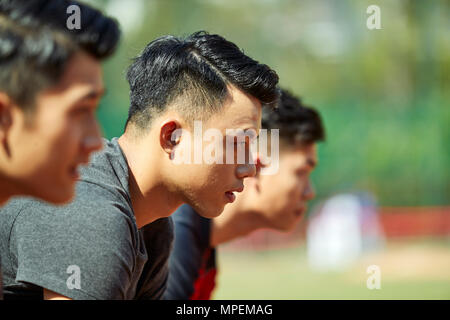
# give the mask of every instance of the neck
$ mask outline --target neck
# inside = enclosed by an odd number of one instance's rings
[[[254,231],[268,226],[268,223],[264,216],[260,214],[250,206],[247,206],[244,200],[246,196],[240,195],[235,203],[227,206],[219,217],[212,220],[210,244],[213,248],[218,245],[247,235]]]
[[[7,200],[8,201],[10,197],[9,195],[6,195],[2,193],[1,195],[0,193],[0,207],[6,204]]]
[[[11,181],[6,177],[2,175],[0,175],[0,207],[6,204],[6,203],[11,197],[21,195],[21,193],[15,184],[9,182]]]
[[[156,155],[152,153],[148,146],[143,145],[143,141],[132,141],[123,134],[118,141],[119,144],[126,157],[129,169],[129,190],[136,221],[138,229],[160,218],[169,216],[182,203],[167,188],[163,183],[159,174],[160,171],[157,163]]]

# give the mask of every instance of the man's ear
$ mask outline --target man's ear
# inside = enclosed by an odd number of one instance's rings
[[[6,141],[7,136],[10,128],[12,124],[12,109],[13,103],[9,96],[2,92],[0,92],[0,142],[2,145],[7,142]]]
[[[256,162],[255,160],[256,172],[256,177],[259,181],[261,169],[267,166],[262,161],[259,155],[260,154],[256,154],[255,156]]]
[[[168,155],[172,155],[174,148],[179,144],[181,135],[181,131],[182,131],[180,122],[177,120],[172,119],[164,121],[161,125],[160,130],[160,144],[163,149]]]
[[[260,157],[259,154],[255,154],[255,159],[256,159],[255,163],[256,169],[256,173],[255,177],[249,178],[247,179],[251,179],[252,188],[253,186],[257,192],[258,193],[262,192],[261,191],[260,189],[261,181],[261,177],[260,173],[262,168],[266,167],[266,165],[262,162]]]

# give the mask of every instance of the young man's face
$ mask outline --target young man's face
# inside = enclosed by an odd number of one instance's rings
[[[61,79],[57,84],[38,93],[36,97],[35,110],[28,122],[22,110],[17,107],[12,107],[12,124],[7,137],[10,152],[7,175],[15,192],[20,195],[28,195],[40,198],[53,203],[65,203],[73,197],[75,184],[78,177],[77,168],[81,163],[87,163],[90,153],[101,148],[102,144],[99,128],[95,116],[95,111],[104,90],[100,63],[86,54],[79,52],[71,58]]]
[[[229,87],[230,96],[220,112],[214,115],[202,124],[203,133],[209,129],[215,129],[221,133],[222,137],[218,144],[223,152],[223,163],[214,162],[209,164],[203,161],[199,164],[182,164],[174,167],[174,175],[181,190],[185,202],[191,205],[200,215],[211,218],[219,215],[223,210],[225,205],[234,201],[236,192],[242,191],[244,178],[256,175],[256,168],[250,154],[250,139],[237,140],[232,138],[233,134],[227,134],[227,129],[240,129],[246,132],[250,129],[256,134],[259,132],[261,120],[261,105],[258,100],[233,87]],[[237,161],[237,152],[238,148],[246,154],[244,161]],[[235,153],[232,161],[226,161],[227,151]],[[192,154],[196,153],[193,142],[195,138],[192,133]],[[203,141],[203,152],[208,147],[208,143]]]
[[[292,230],[301,219],[307,208],[307,201],[313,199],[315,195],[313,188],[310,181],[310,175],[317,163],[317,149],[315,143],[306,146],[293,149],[281,150],[279,170],[275,175],[261,175],[259,178],[259,186],[260,192],[257,199],[258,211],[265,216],[272,228],[284,231]]]

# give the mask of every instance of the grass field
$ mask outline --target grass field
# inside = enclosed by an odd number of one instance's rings
[[[213,295],[213,299],[450,299],[450,239],[432,240],[417,240],[387,242],[384,249],[378,252],[364,255],[346,271],[326,273],[315,272],[308,267],[305,245],[280,250],[260,251],[231,251],[225,247],[220,250],[218,255],[219,273],[216,290]],[[365,282],[369,276],[366,272],[367,267],[374,264],[381,268],[381,290],[368,290]]]

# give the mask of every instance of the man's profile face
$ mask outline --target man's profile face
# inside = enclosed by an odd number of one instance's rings
[[[10,170],[8,174],[14,182],[14,186],[21,195],[35,196],[54,203],[64,203],[70,200],[74,194],[75,183],[78,178],[77,168],[80,163],[87,163],[90,153],[101,148],[101,137],[95,114],[96,108],[104,90],[100,63],[90,56],[79,51],[71,59],[67,65],[63,75],[58,83],[38,93],[35,100],[35,111],[28,117],[17,107],[13,108],[13,119],[8,143],[11,149]]]
[[[317,164],[317,148],[315,143],[300,147],[280,151],[280,160],[279,171],[274,175],[262,175],[259,177],[260,181],[260,193],[258,197],[259,207],[260,212],[266,217],[272,228],[284,231],[292,230],[301,219],[307,208],[307,202],[314,198],[315,194],[310,181],[310,175]]]
[[[213,129],[221,133],[221,139],[216,141],[223,152],[222,163],[215,162],[196,164],[181,164],[175,167],[178,183],[182,189],[184,201],[192,206],[200,215],[211,218],[219,215],[223,210],[225,205],[234,201],[236,193],[242,191],[244,178],[254,176],[257,171],[250,153],[251,138],[235,139],[237,133],[229,132],[236,129],[245,132],[254,131],[254,139],[259,131],[261,120],[261,105],[258,100],[244,93],[233,86],[229,86],[229,97],[220,111],[202,123],[203,132]],[[240,149],[246,155],[244,161],[238,161],[236,152]],[[233,161],[227,161],[226,156],[232,150]],[[194,155],[194,135],[192,135],[192,141],[191,150]],[[203,152],[208,147],[209,143],[203,141]],[[216,140],[210,139],[211,143]]]

